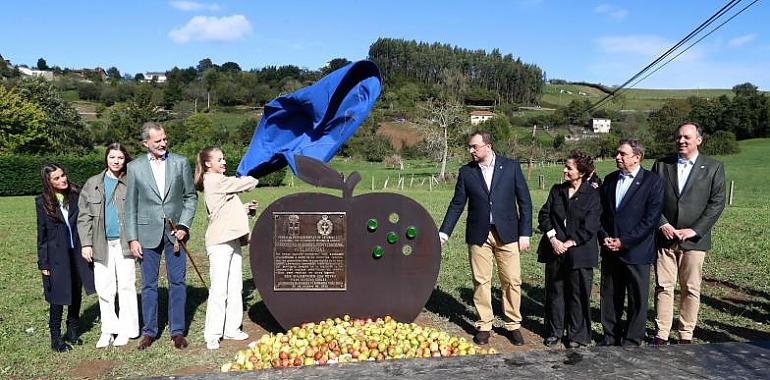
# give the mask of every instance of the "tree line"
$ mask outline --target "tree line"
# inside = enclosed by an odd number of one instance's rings
[[[522,62],[520,58],[515,58],[510,54],[502,55],[498,49],[494,49],[489,53],[483,50],[470,50],[447,44],[410,41],[401,39],[381,38],[370,46],[368,58],[379,66],[386,82],[391,84],[403,81],[413,81],[426,85],[441,84],[449,95],[461,100],[477,100],[491,96],[496,103],[536,103],[544,89],[543,72],[537,65]]]

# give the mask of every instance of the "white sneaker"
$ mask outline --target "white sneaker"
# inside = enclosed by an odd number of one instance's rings
[[[248,339],[249,335],[241,330],[237,330],[234,334],[226,335],[222,338],[224,339],[233,340],[244,340]]]
[[[217,339],[213,339],[208,341],[207,340],[206,345],[207,349],[211,350],[215,350],[220,348],[219,340]]]
[[[96,348],[105,348],[109,346],[113,341],[114,339],[112,334],[106,333],[102,333],[96,344]]]
[[[129,337],[126,335],[120,334],[119,333],[117,337],[113,342],[113,346],[118,347],[127,345],[129,341]]]

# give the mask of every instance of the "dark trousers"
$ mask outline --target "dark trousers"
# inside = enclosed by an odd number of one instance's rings
[[[601,271],[601,321],[605,337],[605,342],[609,344],[620,344],[624,342],[640,345],[644,339],[648,307],[650,264],[635,265],[623,263],[619,258],[610,256],[602,258]],[[621,323],[626,295],[628,299],[628,304],[626,310],[627,320],[625,324]]]
[[[68,305],[66,322],[67,330],[67,336],[73,339],[79,336],[79,317],[82,300],[82,287],[78,277],[74,277],[77,281],[73,281],[72,298],[72,303]],[[49,315],[49,326],[52,343],[55,344],[61,340],[61,326],[64,308],[65,305],[50,304]]]
[[[185,325],[186,283],[186,256],[183,249],[175,253],[173,249],[173,244],[165,234],[159,246],[151,249],[143,247],[143,258],[140,263],[143,285],[141,294],[143,325],[142,334],[155,338],[159,336],[158,319],[158,280],[161,256],[165,254],[166,269],[169,286],[168,319],[171,336],[184,335]]]
[[[591,331],[590,306],[590,299],[593,277],[593,268],[571,268],[566,265],[566,260],[564,256],[560,256],[556,260],[546,263],[545,270],[545,283],[546,287],[545,300],[545,314],[546,336],[561,338],[565,335],[565,318],[566,320],[566,340],[586,345],[590,343]]]

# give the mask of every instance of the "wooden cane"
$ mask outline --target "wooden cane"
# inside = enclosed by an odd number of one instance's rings
[[[206,282],[203,277],[191,255],[189,250],[184,240],[180,239],[175,239],[181,245],[187,256],[195,271],[199,277],[204,286],[208,289]],[[168,222],[171,229],[174,234],[178,230],[175,222],[171,219],[167,219]],[[175,250],[179,247],[175,243]]]

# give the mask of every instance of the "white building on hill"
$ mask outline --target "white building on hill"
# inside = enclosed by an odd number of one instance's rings
[[[147,72],[143,74],[144,76],[144,82],[150,82],[154,80],[157,83],[164,83],[168,80],[167,79],[165,72]]]
[[[592,121],[593,132],[598,134],[599,133],[603,133],[605,134],[610,132],[611,126],[611,121],[610,119],[600,118],[593,118]]]
[[[489,111],[479,110],[477,111],[472,111],[470,114],[470,119],[471,125],[477,125],[493,118],[497,115]]]
[[[53,72],[51,71],[39,70],[27,68],[28,67],[18,66],[19,73],[23,76],[28,77],[40,77],[47,80],[53,80]]]

